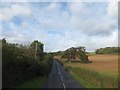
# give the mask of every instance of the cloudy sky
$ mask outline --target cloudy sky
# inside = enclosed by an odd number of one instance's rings
[[[38,40],[45,44],[44,45],[45,51],[48,52],[62,50],[64,50],[70,47],[81,46],[85,46],[88,52],[89,51],[93,51],[98,48],[102,47],[111,46],[118,46],[118,20],[117,22],[118,16],[118,10],[117,3],[109,2],[11,2],[7,3],[2,2],[1,4],[0,11],[0,32],[3,32],[0,34],[0,38],[5,38],[8,42],[24,44],[30,44],[33,40]]]

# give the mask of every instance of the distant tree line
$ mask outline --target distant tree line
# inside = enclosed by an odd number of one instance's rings
[[[60,55],[62,55],[64,51],[58,51],[56,52],[52,52],[51,54],[55,56]]]
[[[51,54],[43,52],[43,44],[41,42],[35,41],[29,45],[25,45],[27,46],[20,44],[22,45],[17,44],[13,44],[9,43],[4,39],[3,39],[1,40],[0,41],[1,43],[2,41],[2,87],[5,88],[12,88],[16,86],[16,85],[24,82],[33,78],[35,78],[41,76],[48,76],[49,72],[50,73],[52,65],[52,60],[53,56]],[[36,54],[36,59],[35,56],[35,52]]]
[[[106,47],[104,48],[100,48],[95,50],[95,53],[98,54],[120,54],[120,47]]]

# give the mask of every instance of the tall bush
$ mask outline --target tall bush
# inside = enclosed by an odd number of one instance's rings
[[[51,62],[52,56],[49,56],[43,52],[41,52],[41,56],[43,57],[38,59],[40,60],[36,60],[34,56],[35,55],[34,50],[35,52],[34,48],[31,48],[31,46],[26,46],[22,45],[14,44],[7,43],[5,39],[3,39],[2,42],[2,87],[4,88],[8,88],[15,87],[17,83],[18,84],[36,77],[41,76],[48,75],[51,69],[51,64],[52,66]]]

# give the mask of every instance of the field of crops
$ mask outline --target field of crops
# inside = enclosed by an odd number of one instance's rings
[[[74,78],[75,78],[81,82],[83,83],[83,85],[89,88],[92,88],[90,87],[95,88],[93,87],[102,88],[111,88],[109,87],[113,88],[118,86],[118,55],[91,55],[93,56],[89,56],[89,60],[93,62],[88,64],[87,64],[75,62],[64,62],[65,69],[70,73],[72,74]]]

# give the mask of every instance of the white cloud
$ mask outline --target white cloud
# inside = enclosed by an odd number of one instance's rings
[[[1,0],[1,2],[118,2],[120,0],[33,0],[35,1],[31,0]]]
[[[111,16],[107,13],[100,13],[103,15],[99,15],[99,10],[105,11],[107,6],[105,8],[105,6],[99,9],[98,10],[98,11],[92,9],[97,8],[95,7],[91,8],[87,7],[84,3],[76,3],[70,2],[72,3],[67,3],[66,10],[62,9],[61,8],[61,3],[49,3],[49,4],[42,7],[40,7],[39,2],[35,7],[34,3],[31,3],[30,7],[29,7],[25,5],[22,6],[28,8],[28,10],[24,8],[24,12],[21,8],[22,5],[16,4],[15,6],[7,7],[8,11],[12,10],[11,12],[15,14],[9,14],[7,20],[17,15],[23,15],[27,16],[31,14],[31,16],[21,21],[23,22],[19,25],[17,25],[11,21],[10,21],[6,23],[12,22],[6,26],[11,28],[11,32],[5,33],[4,36],[8,38],[6,39],[12,42],[27,43],[37,39],[45,44],[45,51],[51,51],[64,50],[70,47],[75,46],[84,46],[86,47],[88,51],[92,51],[96,49],[96,48],[103,47],[111,45],[111,46],[115,46],[117,43],[117,32],[116,28],[117,24],[112,18],[111,20]],[[30,12],[26,12],[26,10],[28,11]],[[46,3],[41,3],[44,4]],[[108,12],[108,7],[107,10]]]
[[[17,4],[13,4],[9,7],[7,7],[1,8],[0,19],[5,20],[9,20],[13,18],[15,16],[20,15],[27,16],[31,14],[31,10],[28,6]]]
[[[89,11],[87,7],[82,3],[84,2],[70,2],[69,5],[69,9],[70,13],[76,16],[76,15],[80,16],[80,14],[85,13],[87,13],[85,14],[89,13]]]
[[[55,10],[57,10],[59,8],[59,4],[57,3],[51,3],[47,8],[48,11]]]
[[[107,12],[109,16],[110,17],[116,19],[117,19],[118,15],[118,3],[116,2],[109,2],[109,4],[107,8]]]
[[[72,2],[72,4],[71,2],[69,8],[71,13],[80,13],[82,8],[83,8],[83,4],[81,3]]]

